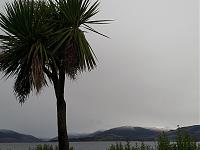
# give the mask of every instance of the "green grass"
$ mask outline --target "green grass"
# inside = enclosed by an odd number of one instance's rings
[[[146,145],[143,143],[140,144],[140,145],[136,143],[134,146],[130,145],[130,144],[128,141],[127,143],[123,145],[122,143],[118,143],[114,144],[111,145],[108,150],[154,150],[154,148],[148,145]]]
[[[41,143],[40,145],[38,145],[34,148],[29,148],[29,150],[59,150],[58,146],[54,146],[46,144],[42,145]],[[70,150],[74,150],[74,148],[72,147],[70,147]]]
[[[29,150],[58,150],[58,146],[54,146],[46,144],[42,145],[43,144],[39,145],[38,145],[34,148],[29,148]]]

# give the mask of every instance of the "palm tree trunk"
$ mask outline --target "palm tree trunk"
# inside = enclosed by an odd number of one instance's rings
[[[57,99],[57,116],[58,132],[58,138],[59,146],[59,150],[69,150],[69,143],[67,134],[66,119],[66,104],[64,98],[59,98],[61,99]]]
[[[69,141],[67,133],[66,118],[66,103],[64,98],[64,94],[65,76],[65,72],[64,67],[60,67],[62,68],[59,71],[59,76],[54,81],[54,88],[57,100],[57,116],[58,134],[59,150],[69,150]]]

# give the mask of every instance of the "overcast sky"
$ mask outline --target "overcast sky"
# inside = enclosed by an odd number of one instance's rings
[[[198,87],[199,83],[198,60],[198,0],[101,0],[100,13],[97,17],[99,19],[115,19],[110,25],[100,26],[96,27],[99,31],[108,35],[112,39],[107,39],[94,34],[88,34],[87,36],[99,60],[97,69],[90,72],[80,75],[76,81],[67,81],[66,86],[65,95],[68,106],[67,121],[69,132],[74,133],[86,133],[98,130],[127,125],[132,126],[155,127],[176,128],[177,125],[183,126],[199,124],[199,110]],[[13,80],[0,80],[0,129],[10,129],[39,137],[53,137],[57,135],[56,114],[56,102],[52,86],[43,90],[41,94],[37,96],[31,96],[27,102],[21,106],[16,100],[13,94]],[[5,0],[0,0],[1,12]]]

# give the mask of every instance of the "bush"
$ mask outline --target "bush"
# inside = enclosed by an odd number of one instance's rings
[[[176,139],[174,143],[170,143],[170,141],[166,134],[164,132],[160,134],[157,140],[157,145],[154,147],[149,146],[142,143],[139,146],[137,143],[133,146],[132,147],[128,141],[125,145],[124,145],[120,143],[114,144],[110,146],[108,150],[200,150],[200,145],[196,143],[194,139],[191,138],[187,132],[181,132],[181,131],[178,127],[176,135]]]
[[[38,145],[34,148],[31,149],[30,147],[29,150],[59,150],[58,146],[51,146],[53,145],[43,144],[45,145],[39,144],[41,145]],[[74,150],[74,148],[72,147],[70,147],[70,150]]]
[[[38,145],[34,148],[29,148],[29,150],[58,150],[58,146],[54,146],[46,144],[42,145],[41,143],[40,145]]]
[[[128,142],[124,145],[120,142],[121,143],[112,144],[109,148],[108,150],[154,150],[151,146],[147,145],[146,145],[143,143],[140,144],[142,145],[138,145],[137,143],[133,146],[130,145],[130,142]]]

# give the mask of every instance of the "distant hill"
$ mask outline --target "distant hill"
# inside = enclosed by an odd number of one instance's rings
[[[36,142],[41,142],[41,140],[33,136],[29,135],[27,135],[15,132],[15,131],[10,130],[0,129],[0,143],[23,143],[21,142],[25,143]]]
[[[122,126],[124,127],[113,128],[108,130],[95,132],[84,136],[84,135],[75,138],[71,136],[69,136],[70,141],[121,141],[130,140],[134,141],[141,140],[149,141],[151,140],[155,140],[155,136],[156,137],[162,132],[166,130],[162,130],[154,128],[148,128],[136,127]],[[54,138],[50,140],[50,142],[54,142],[57,141],[57,138]]]
[[[164,131],[170,139],[170,140],[174,140],[176,138],[176,134],[177,130],[169,130],[153,128],[133,127],[128,126],[124,126],[122,127],[118,127],[103,131],[98,131],[91,134],[69,134],[69,137],[70,141],[121,141],[127,141],[125,140],[134,141],[152,141],[156,140],[156,139],[160,133]],[[43,140],[35,137],[31,135],[27,135],[23,134],[10,130],[0,129],[0,143],[20,143],[43,142],[48,140]],[[188,132],[190,136],[194,138],[196,141],[200,141],[200,125],[192,125],[194,126],[189,126],[180,128],[180,130],[184,132],[184,131]],[[56,138],[52,138],[49,142],[56,142],[57,140],[57,136]]]
[[[123,126],[124,127],[113,128],[108,130],[95,132],[91,134],[79,135],[74,136],[70,135],[69,137],[70,141],[127,141],[125,140],[134,141],[152,141],[156,140],[160,133],[165,132],[170,139],[170,140],[174,140],[176,137],[176,130],[167,130],[163,129],[151,128],[135,127]],[[200,141],[200,125],[196,125],[192,126],[184,127],[180,128],[181,131],[186,131],[188,132],[190,136],[192,136],[195,140]],[[57,141],[57,138],[54,138],[50,140],[50,142],[54,142]]]
[[[122,127],[114,128],[110,129],[103,132],[97,133],[90,137],[93,138],[96,140],[130,140],[148,140],[154,140],[154,138],[158,136],[162,131],[162,130],[151,129],[147,128],[137,127],[128,127],[124,126],[126,127]]]

